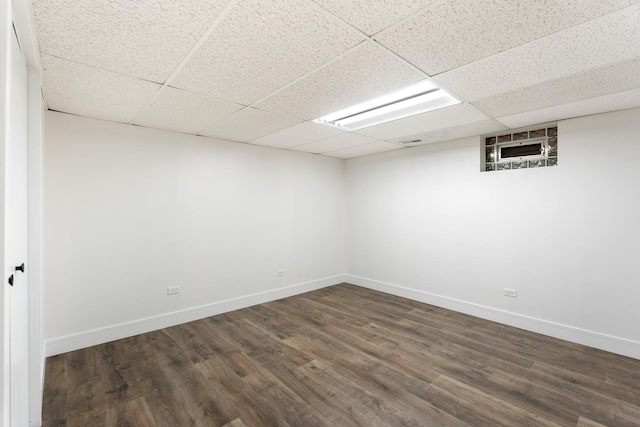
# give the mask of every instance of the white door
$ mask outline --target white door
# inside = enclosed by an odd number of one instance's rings
[[[5,164],[5,266],[14,277],[13,286],[9,286],[10,334],[9,342],[10,348],[10,411],[11,427],[29,426],[28,393],[28,287],[27,264],[23,272],[14,269],[27,261],[27,241],[28,237],[27,222],[28,217],[27,206],[27,72],[26,63],[14,32],[10,48],[9,88],[8,135],[5,147],[6,151]]]

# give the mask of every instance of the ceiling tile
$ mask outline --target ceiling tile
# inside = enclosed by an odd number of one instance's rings
[[[640,57],[640,24],[640,4],[532,42],[440,75],[433,79],[468,101],[472,101],[529,86],[579,73],[611,64]]]
[[[374,154],[404,148],[398,145],[382,141],[378,141],[367,144],[330,152],[323,154],[323,155],[337,158],[346,159]]]
[[[424,75],[400,60],[395,56],[371,42],[366,42],[351,50],[344,56],[258,103],[258,107],[307,120],[315,119],[330,113],[384,94],[424,79]]]
[[[331,20],[323,13],[303,0],[243,0],[225,18],[172,82],[171,85],[218,98],[248,105],[304,75],[331,59],[343,53],[363,40],[363,36],[336,21]]]
[[[383,0],[365,1],[323,0],[315,0],[313,1],[361,31],[368,35],[372,35],[416,12],[437,0],[415,0],[395,1]]]
[[[452,106],[374,126],[358,130],[357,133],[379,139],[390,140],[402,139],[407,136],[439,129],[443,129],[458,125],[486,120],[488,117],[472,106],[468,104],[459,104]]]
[[[394,142],[420,140],[420,142],[412,145],[418,145],[441,142],[489,133],[496,132],[508,129],[508,127],[499,122],[494,119],[483,120],[483,121],[464,124],[424,132],[389,141]]]
[[[146,81],[99,69],[85,65],[42,54],[44,90],[46,95],[48,107],[53,110],[84,116],[113,121],[129,123],[159,89],[160,85]]]
[[[637,2],[639,0],[605,0],[597,1],[571,0],[530,0],[524,1],[502,0],[493,0],[489,5],[483,1],[450,0],[439,2],[375,37],[376,40],[432,76],[464,65],[604,15]]]
[[[300,123],[300,120],[285,116],[253,108],[246,108],[241,111],[219,122],[200,132],[201,135],[209,136],[233,141],[248,142]]]
[[[493,117],[500,117],[535,110],[603,95],[634,89],[640,87],[640,58],[600,68],[564,78],[547,82],[477,101],[472,104],[485,113]]]
[[[314,141],[327,138],[338,135],[348,133],[346,132],[329,126],[308,122],[302,122],[302,123],[264,137],[255,140],[250,143],[280,148],[288,148]]]
[[[633,90],[587,99],[575,102],[542,109],[518,114],[500,118],[498,120],[510,127],[514,128],[549,122],[571,118],[619,110],[640,107],[640,89]]]
[[[153,100],[135,119],[134,123],[139,125],[180,132],[194,134],[213,123],[222,119],[244,108],[243,106],[223,101],[169,87],[165,87]]]
[[[344,149],[356,146],[370,143],[378,141],[376,139],[352,133],[348,133],[308,143],[294,147],[293,150],[314,153],[326,153],[332,151]]]
[[[33,0],[33,7],[41,52],[104,69],[160,83],[166,80],[190,51],[227,4],[228,0],[209,1],[189,0],[180,1],[152,0],[139,1],[121,0]]]

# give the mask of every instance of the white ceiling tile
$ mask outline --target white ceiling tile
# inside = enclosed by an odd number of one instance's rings
[[[127,0],[33,0],[33,7],[41,52],[104,69],[161,83],[166,80],[190,51],[227,4],[229,0],[211,0],[207,1],[191,0],[176,1],[156,0],[135,1]]]
[[[468,101],[472,101],[578,73],[618,62],[640,57],[640,24],[640,5],[636,5],[521,46],[442,74],[433,79]]]
[[[346,159],[358,157],[404,148],[398,145],[382,141],[379,141],[340,150],[333,151],[323,154],[323,155],[337,158]]]
[[[48,107],[53,110],[100,119],[126,123],[130,122],[159,89],[160,85],[146,81],[99,69],[85,65],[42,54],[41,59],[43,67],[43,78]]]
[[[219,122],[200,132],[201,135],[209,136],[233,141],[248,142],[273,133],[300,123],[300,120],[266,111],[253,108],[247,108]]]
[[[183,0],[174,3],[161,0],[34,0],[35,19],[42,55],[44,88],[50,109],[91,117],[166,129],[256,144],[347,158],[406,147],[396,142],[419,139],[419,144],[437,142],[563,119],[640,106],[640,0],[491,0],[490,5],[478,1],[458,0],[375,0],[346,2],[338,0]],[[468,102],[415,116],[350,132],[306,121],[427,78],[410,63],[436,76],[433,81]],[[185,58],[191,59],[165,88],[153,82],[164,82]],[[212,34],[198,46],[198,41],[210,29]],[[374,35],[374,42],[362,33]]]
[[[471,105],[463,103],[433,111],[358,130],[357,133],[379,139],[390,140],[402,139],[407,136],[427,132],[434,130],[447,128],[472,122],[485,121],[488,117]]]
[[[501,117],[528,111],[537,110],[552,106],[633,89],[640,87],[640,58],[634,60],[618,63],[564,78],[547,82],[477,101],[473,105],[492,117]]]
[[[370,143],[378,141],[376,139],[352,133],[344,134],[296,146],[292,149],[296,151],[301,151],[313,153],[326,153],[332,151],[344,149],[356,146]]]
[[[174,86],[234,102],[248,105],[304,75],[331,59],[341,54],[362,41],[363,36],[336,21],[330,20],[327,15],[303,0],[243,0],[224,19],[171,83]]]
[[[368,35],[372,35],[412,14],[436,0],[411,0],[397,1],[381,0],[365,1],[323,0],[315,0],[313,1],[361,31]]]
[[[251,144],[270,146],[280,148],[288,148],[314,141],[327,138],[338,135],[348,133],[339,129],[324,125],[318,124],[311,122],[303,122],[299,124],[283,130],[252,141]]]
[[[461,66],[604,15],[637,2],[639,0],[603,0],[595,1],[573,0],[528,0],[524,1],[502,0],[494,0],[490,2],[459,0],[450,0],[439,2],[375,37],[375,39],[430,75],[435,75]]]
[[[419,145],[447,141],[478,135],[505,130],[509,128],[494,119],[483,120],[483,121],[464,124],[429,131],[407,136],[407,137],[389,140],[395,142],[419,140],[421,142],[408,145]]]
[[[365,42],[351,50],[344,56],[256,104],[258,107],[307,120],[315,119],[330,113],[370,99],[424,79],[424,75],[371,42]]]
[[[595,114],[638,107],[640,106],[640,89],[633,90],[587,99],[575,102],[509,116],[497,119],[503,123],[512,128],[522,127],[542,123]]]
[[[139,125],[180,132],[194,134],[213,123],[218,121],[244,108],[243,106],[223,101],[169,87],[165,87],[153,100],[135,119],[134,123]]]

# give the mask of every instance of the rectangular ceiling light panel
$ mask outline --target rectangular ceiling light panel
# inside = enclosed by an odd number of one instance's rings
[[[461,102],[429,81],[426,80],[404,88],[330,114],[315,120],[314,122],[338,127],[342,129],[351,131],[407,117],[461,103]]]

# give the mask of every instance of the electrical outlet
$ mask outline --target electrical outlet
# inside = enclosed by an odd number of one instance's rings
[[[517,298],[517,291],[513,289],[509,289],[505,288],[504,291],[504,295],[510,297]]]
[[[283,276],[285,275],[285,271],[283,270],[277,270],[277,275],[278,277]]]
[[[174,287],[168,287],[167,290],[167,295],[172,295],[179,294],[180,292],[180,287],[178,286]]]

